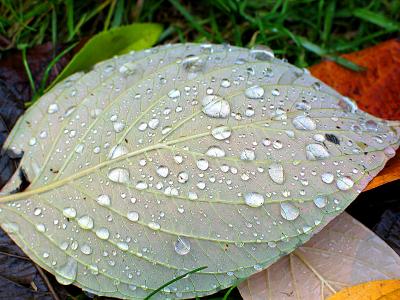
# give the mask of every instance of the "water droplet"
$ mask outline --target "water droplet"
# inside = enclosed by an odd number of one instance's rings
[[[348,190],[352,188],[354,184],[353,180],[351,178],[344,176],[346,177],[341,177],[336,180],[336,184],[339,189],[343,191]]]
[[[37,224],[36,227],[37,231],[42,233],[46,231],[46,228],[44,224]]]
[[[291,220],[295,220],[299,215],[299,209],[290,203],[284,202],[283,201],[280,205],[281,209],[281,216],[285,219],[291,221]]]
[[[284,174],[283,167],[281,164],[277,163],[273,163],[269,166],[268,171],[269,175],[273,182],[277,183],[278,184],[283,184],[284,180]]]
[[[366,120],[365,127],[368,131],[372,131],[373,132],[378,130],[378,124],[373,120],[368,120],[367,122]]]
[[[118,242],[117,245],[118,248],[123,251],[127,251],[129,249],[129,245],[125,242]]]
[[[272,95],[275,96],[279,96],[280,95],[280,91],[277,89],[273,89],[271,92]]]
[[[227,126],[219,126],[214,128],[213,128],[211,132],[213,137],[218,140],[222,140],[226,139],[230,137],[232,132],[230,128]]]
[[[126,183],[128,182],[130,178],[130,174],[128,170],[124,168],[113,168],[115,169],[111,169],[108,173],[108,178],[112,181],[118,183]]]
[[[83,254],[88,255],[92,253],[92,251],[91,247],[87,244],[83,244],[80,249]]]
[[[229,116],[230,112],[230,106],[229,102],[228,102],[221,97],[216,95],[207,95],[202,99],[203,110],[202,110],[207,116],[215,118],[225,118]]]
[[[227,88],[231,86],[231,82],[227,79],[225,78],[221,80],[221,87]]]
[[[331,173],[323,173],[321,176],[321,178],[323,182],[328,184],[332,183],[334,179],[334,175]]]
[[[104,194],[100,195],[99,195],[96,200],[97,203],[102,206],[110,206],[111,202],[111,200],[109,196]]]
[[[389,146],[385,148],[384,151],[385,155],[390,158],[394,157],[396,153],[396,150],[391,146]]]
[[[255,152],[251,149],[244,149],[241,153],[240,158],[241,160],[250,161],[255,160]]]
[[[93,220],[90,216],[86,215],[84,215],[78,219],[78,224],[81,228],[86,229],[92,229],[94,225],[94,221]]]
[[[34,137],[33,137],[31,138],[30,138],[28,143],[31,147],[32,146],[36,145],[37,141],[38,140]]]
[[[199,169],[203,171],[207,170],[209,166],[209,164],[207,160],[203,159],[198,159],[200,160],[197,160],[196,164]]]
[[[108,239],[110,235],[109,231],[108,229],[104,227],[101,227],[96,230],[96,236],[101,239],[104,240]]]
[[[161,177],[165,178],[169,175],[169,171],[168,167],[161,165],[163,166],[159,166],[156,170],[157,174]]]
[[[117,145],[113,147],[112,147],[109,153],[108,158],[110,159],[114,159],[124,155],[128,153],[130,151],[123,145]]]
[[[159,119],[154,118],[152,119],[148,122],[148,124],[149,128],[154,130],[155,129],[157,128],[160,122]]]
[[[125,127],[125,124],[121,122],[114,122],[113,125],[114,130],[117,134],[118,133],[122,132]]]
[[[261,87],[257,85],[255,85],[250,87],[245,90],[245,95],[247,98],[254,99],[259,99],[263,97],[264,93],[264,89]]]
[[[79,154],[83,153],[84,147],[84,145],[82,144],[78,144],[77,146],[76,144],[75,151],[77,153],[81,153]]]
[[[55,270],[56,272],[56,278],[59,283],[64,285],[68,285],[74,282],[76,278],[78,265],[76,260],[72,257],[68,257],[66,263]]]
[[[327,197],[325,196],[317,196],[313,201],[315,205],[319,208],[323,208],[327,205],[328,201]]]
[[[274,59],[274,54],[272,50],[268,47],[262,45],[258,45],[256,46],[250,50],[250,54],[256,59],[263,61],[270,61],[273,57]]]
[[[320,160],[328,158],[330,156],[328,151],[325,147],[320,144],[310,144],[306,146],[306,156],[308,160]]]
[[[188,55],[182,60],[182,64],[185,70],[189,72],[194,73],[202,71],[205,65],[205,62],[198,56],[192,55]]]
[[[207,156],[214,157],[225,157],[225,151],[219,147],[217,146],[212,146],[210,147],[209,147],[206,153]]]
[[[189,175],[185,172],[183,171],[179,173],[177,177],[178,177],[178,182],[182,183],[186,183],[188,181],[189,177]]]
[[[46,111],[50,114],[53,114],[59,111],[59,109],[58,104],[52,103],[54,104],[50,104],[48,107],[48,111]]]
[[[42,209],[40,208],[35,208],[34,210],[34,214],[35,216],[39,216],[42,212]]]
[[[307,116],[299,115],[293,119],[293,124],[296,129],[303,130],[314,130],[316,129],[316,125],[315,121],[308,117]]]
[[[174,244],[174,248],[176,253],[180,255],[186,255],[190,252],[191,246],[189,240],[183,237],[178,237],[178,238]]]
[[[142,181],[138,181],[136,185],[136,189],[140,190],[144,190],[148,188],[148,184],[146,182]]]
[[[244,197],[245,201],[246,204],[251,207],[260,207],[264,202],[264,196],[258,193],[252,192],[248,193],[246,193]]]
[[[177,98],[181,96],[179,95],[181,95],[179,90],[175,89],[173,89],[168,92],[168,97],[172,99],[176,99]]]
[[[134,222],[137,222],[139,219],[139,214],[135,211],[130,211],[127,213],[127,217],[130,221]]]
[[[74,208],[70,207],[67,207],[63,209],[63,215],[67,218],[75,218],[77,214],[76,210]]]
[[[149,228],[156,231],[160,229],[161,227],[159,223],[153,222],[149,222],[151,223],[148,223]]]
[[[143,131],[147,129],[148,124],[144,122],[143,122],[139,124],[138,129],[139,131]]]

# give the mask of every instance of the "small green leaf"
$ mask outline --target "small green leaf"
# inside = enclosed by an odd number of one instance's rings
[[[152,23],[144,23],[142,24],[136,23],[129,25],[116,28],[102,32],[92,37],[78,53],[74,57],[54,81],[49,88],[53,86],[58,82],[76,72],[89,69],[96,63],[114,56],[115,55],[127,53],[133,50],[139,50],[147,48],[153,45],[157,40],[161,33],[162,29],[161,25]]]
[[[356,9],[354,12],[354,16],[381,27],[384,28],[389,31],[396,31],[400,30],[400,24],[395,22],[395,21],[388,18],[381,14],[370,11],[366,9]]]

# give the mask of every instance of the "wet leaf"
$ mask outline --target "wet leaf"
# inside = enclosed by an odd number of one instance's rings
[[[54,81],[51,86],[57,83],[71,75],[79,71],[88,71],[94,64],[117,55],[128,53],[128,52],[148,48],[152,46],[156,42],[162,31],[162,26],[158,24],[146,23],[142,24],[138,23],[125,26],[118,27],[105,31],[99,33],[93,36],[80,50],[73,58]]]
[[[400,277],[400,258],[388,245],[372,232],[346,213],[343,213],[326,226],[321,232],[316,235],[308,242],[274,264],[267,269],[252,276],[238,287],[244,300],[257,299],[279,300],[294,299],[302,300],[325,299],[349,299],[354,300],[359,298],[335,298],[336,295],[331,298],[329,296],[347,287],[373,280],[391,279]],[[362,297],[358,299],[368,299]]]
[[[0,224],[36,263],[54,274],[62,284],[73,283],[96,294],[127,298],[143,298],[163,284],[187,272],[205,266],[209,267],[166,287],[154,298],[186,298],[213,293],[267,266],[305,242],[350,204],[395,153],[399,140],[396,123],[389,123],[358,110],[353,103],[302,70],[274,58],[268,50],[259,48],[251,50],[223,45],[165,45],[164,46],[114,58],[98,65],[89,73],[78,73],[59,84],[37,102],[18,122],[4,147],[16,154],[24,153],[20,166],[30,184],[24,192],[12,193],[22,186],[18,170],[2,191]]]
[[[381,280],[377,281],[373,281],[364,283],[350,287],[344,289],[335,294],[328,298],[328,300],[386,300],[393,300],[400,299],[400,280]]]
[[[343,57],[366,68],[366,71],[360,73],[349,70],[329,61],[324,62],[310,68],[312,74],[344,95],[356,100],[357,104],[361,109],[379,117],[394,120],[400,120],[400,103],[398,98],[400,82],[400,40],[394,39],[364,50],[344,55]],[[400,179],[400,156],[398,153],[397,156],[391,160],[382,172],[371,181],[365,190],[372,189],[385,183]]]

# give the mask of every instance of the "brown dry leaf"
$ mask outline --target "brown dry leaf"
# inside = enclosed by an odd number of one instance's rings
[[[392,300],[390,299],[396,300],[400,299],[400,280],[382,280],[378,281],[373,281],[353,286],[342,290],[332,296],[327,299],[329,300]]]
[[[358,73],[342,67],[335,63],[330,61],[325,61],[310,68],[311,73],[316,77],[328,84],[341,93],[357,101],[358,106],[363,110],[382,118],[394,120],[400,120],[400,40],[394,39],[361,51],[343,55],[347,59],[359,65],[366,67],[367,71]],[[369,183],[365,190],[371,189],[395,180],[400,179],[400,151],[385,167],[384,170]]]
[[[239,286],[239,290],[244,300],[315,300],[325,299],[343,288],[364,282],[375,280],[390,279],[400,277],[400,258],[388,245],[372,232],[345,212],[334,220],[308,242],[290,254],[284,257],[268,268],[250,277]]]

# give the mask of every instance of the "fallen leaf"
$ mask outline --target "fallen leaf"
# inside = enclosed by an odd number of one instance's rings
[[[304,300],[324,299],[329,296],[346,287],[373,280],[388,279],[400,277],[400,258],[391,248],[372,232],[345,212],[335,219],[307,243],[281,259],[267,269],[252,276],[238,287],[244,300],[266,299],[271,300],[287,300],[291,299]]]
[[[353,62],[366,68],[367,70],[363,72],[355,72],[340,66],[332,61],[325,61],[310,68],[312,74],[335,89],[342,94],[355,100],[361,109],[381,118],[396,120],[400,120],[400,103],[399,99],[400,87],[400,42],[397,38],[363,50],[343,55],[343,57]],[[400,153],[398,153],[372,181],[368,185],[364,190],[365,191],[395,180],[400,179]]]
[[[400,299],[400,280],[380,280],[376,281],[372,281],[346,288],[331,296],[326,300],[387,300],[391,299],[396,300]]]

